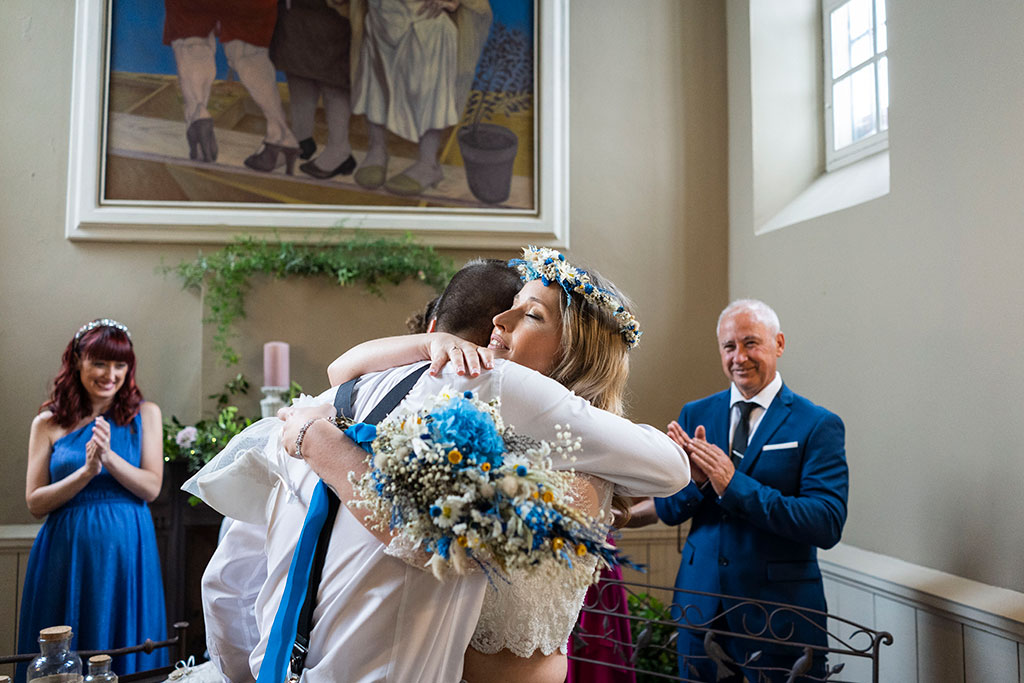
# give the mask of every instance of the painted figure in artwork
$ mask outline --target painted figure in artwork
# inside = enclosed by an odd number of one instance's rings
[[[350,58],[351,36],[347,0],[278,0],[277,22],[270,49],[270,57],[277,69],[285,73],[287,79],[292,130],[299,140],[300,157],[307,161],[299,166],[302,172],[319,180],[351,174],[356,166],[349,138],[349,127],[351,115],[351,79]],[[313,159],[318,147],[313,137],[316,109],[322,98],[328,133],[326,144],[318,156]]]
[[[260,149],[245,159],[245,165],[254,170],[270,172],[283,162],[290,176],[299,150],[298,141],[288,125],[276,82],[276,73],[269,57],[269,48],[277,17],[277,0],[165,0],[164,43],[173,48],[183,100],[187,128],[186,135],[191,159],[211,162],[216,160],[218,152],[212,117],[207,107],[216,71],[215,54],[217,38],[221,41],[229,66],[235,71],[266,119],[266,133]]]
[[[353,112],[366,115],[369,129],[369,147],[354,180],[365,188],[383,188],[398,195],[417,195],[441,181],[443,176],[439,155],[444,129],[458,124],[491,23],[492,15],[489,0],[351,0],[351,10],[354,68],[353,91]],[[417,159],[413,164],[389,177],[386,130],[418,144]]]

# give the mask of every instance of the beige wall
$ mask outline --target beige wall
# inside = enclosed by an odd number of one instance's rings
[[[851,481],[850,514],[843,541],[860,547],[997,586],[1023,591],[1020,524],[1024,517],[1024,456],[1018,435],[1023,414],[1016,395],[1024,381],[1020,339],[1024,338],[1024,273],[1019,265],[1024,251],[1024,47],[1024,5],[1015,0],[989,2],[904,0],[889,3],[891,110],[891,192],[884,198],[755,237],[751,196],[749,108],[735,105],[730,109],[730,204],[729,291],[732,296],[758,295],[772,303],[780,314],[789,344],[779,367],[790,386],[840,414],[846,422]],[[730,103],[741,102],[749,88],[750,64],[745,58],[747,0],[730,0],[728,7]]]
[[[598,267],[634,298],[647,335],[633,357],[633,416],[660,425],[677,415],[681,402],[705,394],[721,385],[711,330],[726,295],[726,201],[725,8],[717,2],[665,0],[630,3],[627,13],[620,1],[575,0],[570,3],[572,255]],[[0,371],[5,389],[0,398],[0,433],[7,435],[0,456],[0,524],[30,521],[22,499],[29,422],[46,393],[64,345],[82,322],[106,314],[131,326],[140,360],[139,382],[148,397],[186,421],[199,417],[202,397],[220,387],[227,373],[210,358],[208,330],[203,330],[200,298],[154,269],[196,255],[195,247],[146,244],[87,244],[67,242],[63,237],[74,2],[68,1],[6,0],[0,4],[0,88],[5,97],[0,126],[5,132],[0,179]],[[342,291],[320,282],[258,283],[247,299],[251,312],[236,346],[244,358],[242,368],[256,384],[260,378],[260,344],[271,338],[291,342],[293,377],[311,390],[321,387],[323,367],[345,346],[373,335],[402,332],[405,316],[430,298],[426,288],[411,283],[390,291],[383,302],[358,290]],[[459,263],[477,252],[449,252]]]

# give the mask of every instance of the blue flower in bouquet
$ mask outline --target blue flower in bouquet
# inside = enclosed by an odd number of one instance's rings
[[[451,463],[466,466],[472,461],[476,466],[488,461],[493,468],[499,466],[503,463],[504,442],[497,430],[492,417],[478,408],[464,397],[455,397],[444,408],[430,414],[429,433],[431,438],[435,443],[447,445],[457,450],[462,456],[462,461]]]

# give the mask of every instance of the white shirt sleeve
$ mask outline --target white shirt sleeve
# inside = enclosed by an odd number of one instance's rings
[[[233,520],[217,547],[204,573],[202,580],[202,600],[209,655],[219,670],[230,683],[250,683],[255,680],[249,667],[249,656],[260,640],[254,608],[256,597],[267,576],[265,546],[267,530],[266,526],[237,521]]]
[[[494,369],[474,378],[459,376],[446,366],[441,380],[461,391],[465,389],[479,390],[485,400],[492,395],[500,396],[503,420],[521,434],[554,442],[557,424],[564,430],[568,426],[573,436],[581,439],[582,449],[573,453],[578,459],[574,462],[555,457],[552,464],[559,469],[574,467],[577,471],[603,478],[614,485],[616,493],[628,496],[670,496],[686,486],[690,479],[689,464],[681,448],[665,434],[651,426],[638,424],[597,408],[548,377],[512,362],[496,360]]]

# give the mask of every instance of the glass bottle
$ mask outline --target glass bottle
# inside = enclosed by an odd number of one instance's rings
[[[88,672],[84,679],[85,683],[93,682],[100,683],[117,683],[118,679],[117,675],[111,671],[111,656],[102,654],[90,657],[88,661]]]
[[[80,658],[70,650],[72,635],[71,626],[56,626],[40,630],[39,641],[41,653],[30,665],[27,672],[27,682],[37,681],[41,683],[78,683],[82,681],[82,671]]]

